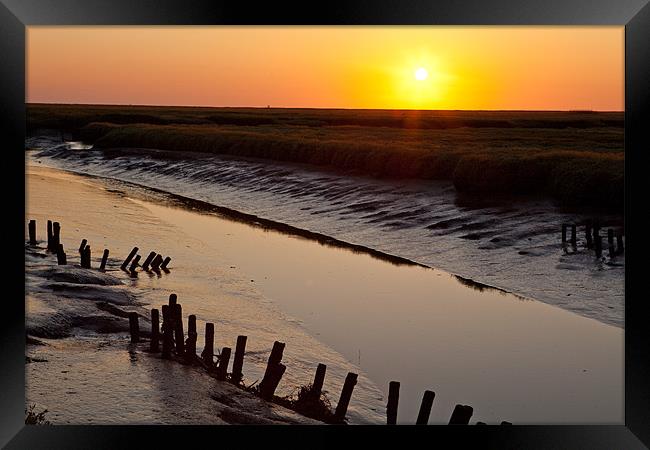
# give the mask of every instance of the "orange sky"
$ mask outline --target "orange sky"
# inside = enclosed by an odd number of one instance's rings
[[[29,26],[27,30],[27,102],[226,106],[452,109],[624,110],[624,27],[205,27],[51,27]],[[428,72],[427,79],[417,80],[414,74],[419,67]]]

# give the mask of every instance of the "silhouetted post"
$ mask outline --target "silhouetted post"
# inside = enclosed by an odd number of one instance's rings
[[[619,230],[616,237],[617,239],[617,254],[623,254],[624,252],[623,232]]]
[[[597,239],[597,236],[599,236],[600,226],[598,222],[594,222],[593,227],[593,232],[594,244]]]
[[[456,405],[453,412],[448,425],[467,425],[473,413],[473,409],[471,406],[463,405]]]
[[[56,256],[57,254],[57,261],[58,265],[66,265],[67,263],[67,258],[63,248],[63,244],[59,244],[58,246]]]
[[[156,252],[154,252],[152,251],[145,260],[143,264],[142,265],[142,269],[146,271],[149,267],[149,265],[155,256],[156,256]]]
[[[266,370],[263,378],[259,386],[260,395],[269,401],[273,396],[282,375],[286,368],[280,362],[282,358],[284,347],[285,349],[285,343],[275,341],[270,355],[268,361]],[[280,368],[281,366],[285,368]]]
[[[576,224],[571,224],[571,243],[573,247],[576,247],[577,245],[577,228]]]
[[[53,240],[52,221],[48,219],[47,224],[47,250],[49,251],[53,250]]]
[[[160,269],[166,270],[167,268],[167,266],[171,260],[171,256],[170,258],[169,256],[165,258],[160,267],[162,268]]]
[[[595,244],[595,249],[596,257],[599,258],[602,256],[602,236],[601,236],[597,234],[594,238]]]
[[[100,266],[100,270],[104,271],[106,266],[108,255],[109,257],[109,251],[108,249],[104,249],[102,258]]]
[[[135,272],[137,267],[138,267],[141,257],[140,255],[136,255],[135,258],[133,258],[131,265],[129,269],[131,273]]]
[[[169,295],[169,303],[168,303],[170,307],[175,307],[173,306],[177,304],[177,294],[173,293]]]
[[[163,339],[162,356],[167,359],[171,358],[171,351],[173,344],[173,331],[171,315],[172,315],[171,308],[169,305],[162,305],[163,325],[162,324]]]
[[[135,312],[130,312],[129,315],[129,319],[131,339],[131,343],[138,343],[139,341],[139,333],[138,314]]]
[[[182,308],[181,304],[176,303],[174,307],[173,319],[174,323],[175,331],[175,338],[176,350],[177,354],[182,355],[184,354],[184,337],[182,315]]]
[[[60,241],[60,231],[61,227],[59,222],[53,222],[53,229],[52,242],[53,246],[52,247],[55,252],[56,250],[57,252]]]
[[[87,244],[87,240],[86,239],[82,239],[79,249],[79,253],[82,254]]]
[[[216,372],[216,376],[218,380],[226,380],[227,376],[227,370],[231,353],[231,349],[228,347],[224,347],[221,352],[219,358],[217,370]]]
[[[387,425],[396,425],[399,396],[400,383],[396,381],[391,381],[389,384],[389,393],[387,407]]]
[[[314,400],[320,399],[324,382],[326,371],[326,365],[319,362],[316,372],[315,376],[310,393]]]
[[[134,256],[135,256],[139,249],[137,248],[139,247],[134,247],[129,254],[122,264],[121,267],[122,270],[126,270],[127,267],[130,262]]]
[[[416,423],[416,425],[427,425],[435,396],[434,392],[427,389],[424,393],[421,404]]]
[[[345,381],[340,397],[339,401],[336,408],[334,417],[336,422],[343,422],[347,411],[354,387],[356,385],[358,376],[356,373],[349,372],[346,377]]]
[[[610,259],[614,257],[616,253],[614,243],[614,230],[610,228],[609,230],[608,228],[608,247],[609,255]]]
[[[566,238],[567,224],[562,224],[562,243],[566,243]]]
[[[247,336],[241,335],[237,337],[237,341],[235,354],[233,362],[233,368],[231,376],[231,381],[236,384],[240,382],[243,376],[242,371],[246,344],[247,340]]]
[[[159,266],[162,261],[162,256],[159,254],[157,254],[151,263],[151,266],[154,271],[158,271],[159,270]]]
[[[37,242],[36,241],[36,220],[30,220],[28,228],[29,230],[29,242],[31,246],[35,246]]]
[[[84,249],[82,253],[82,262],[81,267],[90,269],[91,267],[91,262],[90,264],[91,258],[91,248],[88,244]]]
[[[159,313],[158,309],[151,309],[151,323],[152,327],[151,331],[150,352],[159,352],[159,340],[160,336],[159,327]]]
[[[587,244],[587,248],[590,249],[593,247],[592,228],[590,221],[585,226],[585,235]]]
[[[214,323],[206,323],[205,330],[205,341],[204,348],[201,354],[201,357],[205,364],[210,368],[212,367],[214,363],[213,359],[214,353]]]
[[[186,341],[185,352],[185,356],[186,362],[191,363],[196,359],[196,344],[198,335],[196,328],[196,315],[188,315],[188,336]]]

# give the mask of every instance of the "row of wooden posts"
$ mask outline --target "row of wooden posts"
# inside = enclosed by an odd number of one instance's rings
[[[196,315],[189,315],[187,321],[187,339],[183,327],[182,307],[176,294],[170,294],[168,304],[162,306],[162,326],[160,322],[160,312],[155,308],[151,310],[151,335],[149,351],[153,353],[162,352],[163,359],[176,359],[186,364],[201,365],[218,380],[228,381],[242,388],[244,358],[247,336],[238,335],[231,374],[227,372],[231,351],[231,347],[223,347],[218,355],[214,354],[214,346],[215,328],[213,323],[206,323],[204,349],[197,357],[197,344]],[[272,401],[280,381],[287,367],[281,362],[285,346],[283,342],[275,341],[268,359],[266,370],[256,392],[263,399]],[[333,423],[343,423],[359,374],[348,372],[333,417]],[[389,393],[387,407],[387,425],[396,424],[400,383],[392,380],[389,384]],[[435,396],[433,391],[428,390],[424,393],[416,424],[427,425]],[[320,399],[324,383],[326,368],[326,364],[318,364],[313,382],[308,395],[313,399]],[[474,409],[467,405],[456,405],[451,416],[449,424],[468,424]],[[141,342],[139,327],[139,315],[132,311],[129,315],[131,343]],[[213,360],[217,356],[217,363]]]
[[[47,220],[47,251],[56,253],[58,265],[67,265],[67,257],[60,239],[61,231],[60,223]],[[150,266],[153,271],[158,272],[162,271],[169,272],[167,267],[172,258],[168,256],[163,259],[162,255],[152,251],[141,266],[143,270],[148,271]],[[128,270],[132,276],[136,276],[136,269],[142,256],[135,254],[139,251],[138,247],[134,247],[122,264],[121,269],[126,271],[130,262],[131,264]],[[80,267],[91,269],[91,248],[86,239],[82,239],[80,246],[78,250],[80,257]],[[28,228],[29,234],[29,243],[32,247],[37,245],[36,220],[30,220]],[[100,265],[99,270],[104,271],[106,266],[109,254],[109,249],[104,249]]]
[[[600,225],[597,223],[587,222],[585,225],[585,233],[586,247],[589,249],[594,249],[596,257],[599,258],[602,256],[602,240],[603,236],[600,235]],[[608,248],[608,253],[611,260],[616,256],[624,253],[624,249],[623,234],[622,230],[615,231],[611,228],[607,230]],[[562,223],[562,242],[565,246],[567,242],[567,231],[570,227],[571,231],[570,244],[577,249],[577,225],[574,223]],[[616,237],[616,245],[614,241]]]

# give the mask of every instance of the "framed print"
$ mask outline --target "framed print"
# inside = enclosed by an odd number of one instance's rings
[[[191,444],[197,440],[247,442],[250,436],[289,442],[346,442],[348,433],[399,444],[412,436],[471,448],[646,448],[650,443],[648,339],[640,259],[645,255],[642,156],[647,144],[650,8],[645,1],[536,3],[532,2],[349,2],[319,6],[239,5],[229,2],[2,1],[2,117],[7,129],[5,185],[12,248],[24,258],[24,267],[5,251],[7,285],[17,290],[3,302],[2,442],[8,448],[105,448]],[[19,215],[25,239],[20,249],[16,237]]]

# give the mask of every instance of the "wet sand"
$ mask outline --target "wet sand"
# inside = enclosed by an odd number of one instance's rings
[[[142,302],[160,306],[170,291],[177,292],[186,314],[196,313],[201,334],[203,321],[217,322],[217,346],[233,345],[237,334],[248,334],[252,347],[250,374],[251,382],[262,372],[266,354],[255,357],[255,351],[267,352],[275,338],[288,343],[285,352],[288,369],[279,389],[309,382],[318,361],[328,364],[326,383],[335,404],[346,370],[361,371],[362,376],[349,408],[354,423],[382,423],[388,380],[401,381],[399,423],[413,423],[425,388],[437,392],[430,423],[446,423],[456,402],[474,406],[473,419],[495,424],[505,419],[514,423],[623,423],[623,330],[545,304],[495,290],[471,288],[445,272],[414,266],[399,266],[365,255],[245,224],[214,215],[174,207],[172,202],[125,184],[84,178],[54,170],[28,167],[28,215],[43,224],[46,218],[61,219],[65,247],[75,249],[82,237],[88,239],[97,253],[106,245],[113,255],[125,256],[134,244],[146,252],[157,249],[172,256],[172,274],[159,278],[142,275],[131,282]]]

